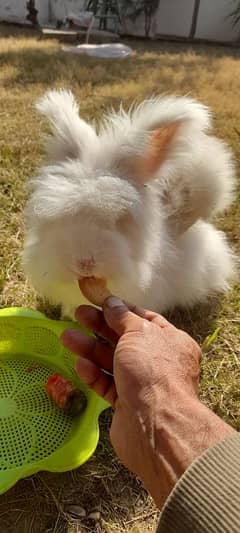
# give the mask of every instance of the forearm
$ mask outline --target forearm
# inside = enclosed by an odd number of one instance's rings
[[[154,499],[158,507],[161,508],[175,485],[186,470],[194,461],[198,457],[206,450],[236,432],[197,399],[179,394],[178,401],[179,408],[176,412],[169,403],[162,409],[160,418],[157,412],[148,419],[153,421],[146,434],[149,448],[152,460],[152,467],[151,472],[147,472],[143,481]]]

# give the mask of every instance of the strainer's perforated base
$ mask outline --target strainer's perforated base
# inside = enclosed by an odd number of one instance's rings
[[[75,372],[75,356],[64,348],[60,340],[61,333],[67,328],[80,328],[76,323],[50,320],[40,313],[35,311],[18,308],[0,309],[0,494],[4,493],[21,478],[35,473],[41,470],[48,470],[57,472],[69,470],[77,467],[84,463],[94,452],[99,438],[98,417],[101,412],[108,407],[107,403],[90,390],[80,381]],[[44,387],[48,376],[54,372],[58,372],[75,383],[87,396],[87,405],[85,411],[79,416],[71,417],[61,412],[47,396]]]
[[[9,360],[5,362],[0,362],[0,472],[14,468],[46,458],[66,442],[70,437],[72,429],[72,419],[60,411],[47,396],[44,387],[51,370],[36,364],[36,361],[26,360]]]

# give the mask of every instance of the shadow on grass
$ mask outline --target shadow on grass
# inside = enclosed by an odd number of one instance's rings
[[[36,309],[45,315],[49,318],[55,320],[60,320],[61,318],[61,306],[55,306],[50,304],[47,300],[37,296],[36,299]]]
[[[177,327],[184,330],[190,335],[201,345],[202,345],[207,336],[214,330],[215,326],[215,322],[219,314],[221,307],[221,298],[213,297],[206,303],[197,305],[192,309],[188,310],[182,309],[177,309],[167,314],[166,318]]]
[[[184,83],[184,74],[181,82],[174,87],[173,73],[180,68],[185,71],[187,85],[193,90],[198,81],[196,74],[196,69],[204,68],[209,74],[214,75],[218,69],[216,59],[227,56],[239,59],[240,55],[240,50],[230,48],[182,44],[184,43],[167,43],[159,41],[152,42],[146,41],[126,41],[137,51],[136,55],[123,60],[99,59],[76,55],[63,52],[57,43],[52,43],[52,46],[39,48],[26,44],[27,47],[0,53],[0,67],[10,66],[15,68],[2,81],[3,86],[9,88],[13,86],[30,86],[37,83],[48,87],[63,80],[67,83],[81,87],[88,85],[90,89],[108,84],[120,83],[122,73],[122,82],[131,81],[136,81],[142,76],[154,69],[157,83],[156,89],[157,93],[167,89],[179,89]]]

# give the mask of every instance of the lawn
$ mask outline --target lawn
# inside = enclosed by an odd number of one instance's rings
[[[49,87],[71,88],[79,101],[83,118],[98,119],[111,106],[117,109],[121,101],[127,106],[135,99],[139,100],[150,95],[164,93],[190,94],[211,107],[215,116],[214,128],[216,133],[230,143],[239,161],[240,153],[240,50],[222,47],[130,41],[137,53],[134,57],[119,61],[101,60],[72,56],[61,51],[61,47],[56,41],[39,41],[31,30],[24,32],[11,27],[0,26],[0,224],[0,273],[1,307],[15,305],[37,307],[39,303],[33,290],[28,286],[21,268],[21,256],[23,233],[23,208],[27,193],[25,181],[35,170],[41,158],[40,134],[42,130],[40,122],[33,109],[33,102]],[[95,455],[83,468],[66,474],[43,473],[20,482],[16,487],[0,498],[0,532],[5,533],[75,533],[79,532],[118,533],[144,533],[152,531],[158,519],[157,510],[139,482],[121,466],[115,456],[108,439],[109,413],[105,413],[101,420],[101,439]],[[190,332],[205,347],[202,365],[201,392],[203,401],[233,426],[240,430],[240,394],[239,390],[240,370],[240,286],[236,284],[226,297],[214,298],[206,305],[189,312],[176,312],[169,318]],[[240,248],[240,194],[230,211],[217,220],[217,225],[226,231],[236,250]],[[101,519],[98,523],[87,519],[73,520],[68,513],[70,504],[82,506],[88,513],[96,509],[101,511]],[[215,333],[207,347],[206,337]],[[51,315],[53,310],[46,308],[46,312]]]

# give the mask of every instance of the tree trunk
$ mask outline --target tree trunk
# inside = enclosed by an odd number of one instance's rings
[[[145,0],[144,5],[145,25],[145,34],[148,38],[150,33],[152,23],[152,19],[155,13],[159,6],[160,2],[160,0]]]
[[[38,11],[35,6],[35,0],[29,0],[28,2],[27,0],[26,6],[28,13],[26,17],[26,19],[30,21],[34,27],[38,27],[39,26],[37,17],[38,13]]]
[[[189,36],[190,39],[194,39],[197,27],[198,16],[200,7],[200,1],[202,0],[195,0],[195,3],[193,11],[192,22],[190,31]]]
[[[149,37],[149,35],[151,27],[152,15],[151,8],[145,7],[145,33],[146,37]]]

